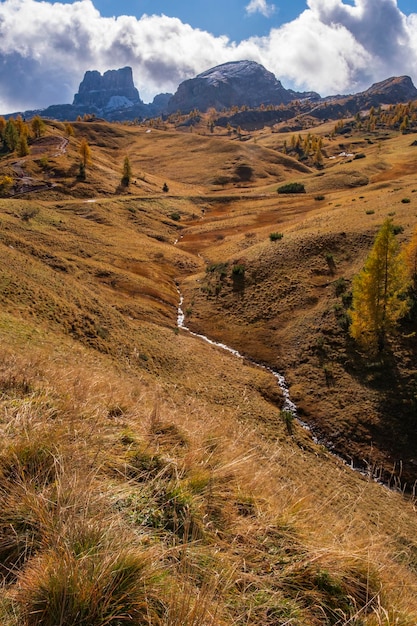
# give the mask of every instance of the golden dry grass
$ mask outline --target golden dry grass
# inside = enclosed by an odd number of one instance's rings
[[[342,366],[342,338],[335,328],[334,283],[341,276],[349,280],[362,264],[379,224],[391,212],[405,231],[399,236],[406,241],[416,224],[411,164],[417,159],[408,136],[371,144],[365,160],[326,166],[322,176],[273,152],[273,134],[262,133],[245,143],[230,138],[106,124],[82,122],[65,153],[47,157],[55,188],[0,201],[0,425],[3,445],[0,456],[0,548],[3,582],[0,615],[5,626],[142,623],[191,626],[196,624],[413,625],[417,621],[416,522],[413,500],[353,471],[311,438],[311,434],[295,422],[289,430],[281,412],[282,398],[272,374],[176,328],[179,282],[184,298],[187,325],[238,348],[247,355],[285,371],[294,400],[312,421],[336,416],[339,432],[367,441],[366,423],[375,412],[380,396]],[[92,159],[85,183],[75,182],[74,165],[82,135],[91,143]],[[253,167],[253,180],[212,185],[214,176],[231,176],[242,162]],[[282,179],[304,182],[308,193],[295,197],[279,197],[275,188]],[[119,185],[124,154],[128,153],[138,181],[122,193]],[[357,170],[370,181],[364,188],[348,187]],[[245,264],[245,282],[233,277],[232,266]],[[34,177],[41,174],[31,157],[24,166]],[[269,232],[282,231],[284,239],[271,243]],[[326,263],[326,252],[334,254],[335,270]],[[385,460],[383,448],[369,462]],[[63,135],[57,123],[47,133]],[[331,366],[334,383],[325,382]],[[229,267],[222,278],[220,263]]]

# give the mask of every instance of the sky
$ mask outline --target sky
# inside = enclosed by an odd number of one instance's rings
[[[417,86],[417,0],[209,0],[44,0],[0,0],[0,114],[46,107],[51,104],[71,103],[86,70],[103,71],[131,66],[135,84],[144,102],[150,102],[157,93],[174,93],[181,82],[221,63],[246,59],[260,63],[275,75],[286,88],[318,91],[322,96],[357,92],[391,76],[409,75]]]

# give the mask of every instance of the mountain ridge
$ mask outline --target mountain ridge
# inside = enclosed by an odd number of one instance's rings
[[[205,111],[212,108],[219,112],[231,109],[281,108],[281,118],[289,118],[282,110],[297,101],[307,105],[303,111],[320,119],[343,116],[347,114],[354,115],[364,109],[409,101],[417,98],[417,90],[409,76],[391,77],[373,84],[366,90],[356,94],[328,96],[324,98],[314,91],[298,92],[285,88],[277,78],[263,66],[253,61],[243,60],[218,65],[180,83],[175,94],[157,94],[152,103],[146,104],[141,100],[138,89],[134,85],[132,68],[128,67],[107,71],[102,75],[96,70],[87,71],[71,104],[53,104],[45,109],[18,112],[27,118],[36,115],[61,121],[72,121],[87,115],[113,121],[130,121],[169,115],[174,113],[187,114],[194,110]],[[249,125],[262,123],[262,114],[254,123],[253,114]],[[243,116],[239,123],[245,125],[247,116]],[[6,116],[18,115],[14,113]]]

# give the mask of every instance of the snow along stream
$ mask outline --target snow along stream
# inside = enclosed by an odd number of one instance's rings
[[[196,337],[212,345],[220,348],[228,352],[241,359],[244,359],[253,365],[271,373],[275,378],[282,392],[284,400],[281,410],[289,412],[301,427],[308,431],[315,443],[323,445],[329,453],[340,461],[346,466],[367,478],[389,489],[399,490],[381,480],[370,467],[366,468],[356,467],[353,457],[349,461],[338,454],[333,450],[333,446],[327,442],[319,439],[314,433],[308,423],[301,420],[297,413],[297,408],[294,402],[291,400],[289,390],[284,375],[239,353],[239,352],[223,343],[212,340],[206,336],[192,331],[185,325],[185,315],[182,308],[184,299],[177,283],[177,289],[179,296],[179,301],[177,313],[177,327],[186,331],[192,336]],[[179,241],[178,239],[174,243],[175,246]]]
[[[220,342],[217,342],[208,338],[207,336],[193,332],[185,324],[185,316],[182,308],[183,302],[183,297],[178,288],[179,298],[177,324],[178,328],[185,330],[190,334],[203,340],[211,345],[218,347],[230,353],[239,358],[247,360],[248,362],[269,372],[275,377],[283,394],[284,402],[281,410],[290,411],[292,414],[302,426],[311,432],[311,429],[297,417],[297,409],[295,404],[291,401],[289,391],[284,376],[271,368],[260,364],[247,357],[244,356],[234,349]]]
[[[346,459],[334,452],[331,445],[315,436],[309,425],[301,420],[297,414],[297,407],[290,397],[289,389],[284,376],[278,372],[269,367],[259,363],[248,357],[244,356],[236,350],[223,343],[212,340],[206,336],[192,331],[185,325],[185,315],[182,308],[183,304],[183,297],[177,284],[179,299],[177,322],[178,328],[185,330],[191,335],[200,339],[212,345],[220,348],[230,353],[239,358],[244,359],[251,364],[271,373],[275,377],[283,395],[284,402],[281,410],[290,412],[299,425],[310,433],[314,443],[323,445],[329,453],[340,461],[346,466],[359,473],[363,476],[388,488],[391,488],[371,471],[355,466],[353,458],[349,463]]]

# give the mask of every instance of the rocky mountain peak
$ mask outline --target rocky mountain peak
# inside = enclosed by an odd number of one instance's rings
[[[400,76],[398,77],[391,77],[380,82],[374,84],[365,92],[361,95],[366,95],[371,98],[372,96],[382,98],[385,104],[394,104],[400,102],[405,102],[409,100],[416,99],[417,95],[417,90],[409,76]]]
[[[93,106],[100,110],[110,110],[114,109],[127,108],[141,103],[138,90],[134,87],[132,67],[126,67],[116,70],[108,70],[102,75],[96,70],[86,71],[83,80],[80,84],[78,93],[74,97],[73,105],[78,106]]]
[[[228,62],[205,71],[194,78],[187,80],[180,84],[177,91],[169,102],[169,112],[180,110],[184,113],[197,109],[204,111],[211,107],[219,110],[236,106],[245,106],[253,107],[272,104],[276,105],[307,97],[319,97],[317,93],[300,93],[285,89],[273,73],[254,61],[242,60],[244,61]]]

